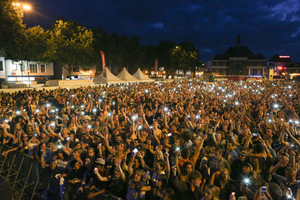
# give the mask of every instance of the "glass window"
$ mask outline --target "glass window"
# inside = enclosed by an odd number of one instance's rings
[[[41,73],[45,73],[46,71],[46,66],[43,64],[41,64]]]
[[[37,73],[37,64],[30,64],[30,73]]]
[[[0,71],[3,71],[3,61],[0,61]]]

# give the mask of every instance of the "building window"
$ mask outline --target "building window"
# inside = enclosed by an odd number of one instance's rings
[[[73,66],[73,72],[79,72],[79,66]]]
[[[3,71],[3,61],[0,61],[0,71]]]
[[[41,64],[41,73],[45,73],[46,71],[46,66],[43,64]]]
[[[37,73],[37,64],[30,64],[30,73]]]
[[[20,66],[20,70],[21,72],[25,72],[25,65],[23,63],[19,64]]]

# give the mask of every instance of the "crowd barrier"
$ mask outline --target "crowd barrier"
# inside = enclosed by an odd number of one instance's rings
[[[29,156],[18,151],[14,151],[7,154],[7,156],[3,156],[2,153],[11,148],[4,145],[0,145],[0,156],[1,154],[0,163],[0,175],[8,181],[10,182],[12,193],[13,191],[13,199],[19,200],[26,199],[37,199],[33,197],[39,194],[36,193],[38,185],[40,181],[40,176],[41,168],[40,164]]]

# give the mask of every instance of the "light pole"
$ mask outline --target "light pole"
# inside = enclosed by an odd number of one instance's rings
[[[28,11],[32,9],[30,5],[25,3],[15,2],[16,3],[12,3],[12,4],[19,13],[23,19],[23,23],[25,19],[25,11]]]

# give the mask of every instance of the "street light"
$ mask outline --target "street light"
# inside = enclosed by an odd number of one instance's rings
[[[23,7],[24,10],[31,10],[31,6],[27,4],[24,4]]]

